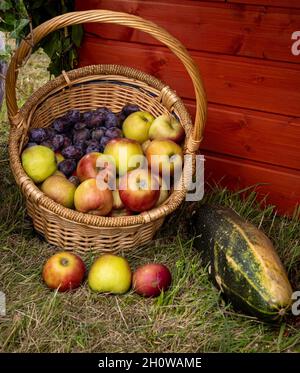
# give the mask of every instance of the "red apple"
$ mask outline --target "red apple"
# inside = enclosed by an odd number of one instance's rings
[[[78,186],[75,192],[74,199],[74,204],[77,211],[103,216],[107,215],[112,209],[113,203],[113,197],[112,192],[109,188],[103,189],[98,187],[96,179],[87,179]]]
[[[98,157],[102,154],[98,152],[92,152],[82,157],[78,163],[76,171],[77,172],[77,176],[81,182],[88,179],[92,178],[96,178],[98,172],[97,169],[96,165]]]
[[[134,272],[133,277],[133,290],[140,295],[147,297],[155,297],[159,295],[162,290],[167,290],[171,283],[172,279],[171,274],[169,270],[165,265],[152,263],[141,266]]]
[[[57,289],[61,292],[74,289],[78,287],[81,283],[84,277],[86,269],[84,263],[80,257],[72,253],[68,252],[59,252],[48,259],[45,264],[43,268],[42,275],[43,279],[47,286],[51,289]]]
[[[160,195],[158,180],[155,176],[154,178],[149,171],[144,169],[137,169],[127,173],[121,178],[119,182],[119,194],[122,201],[127,208],[135,212],[140,212],[148,210],[152,208],[156,203]]]

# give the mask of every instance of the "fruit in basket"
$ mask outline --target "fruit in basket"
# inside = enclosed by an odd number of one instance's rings
[[[48,259],[45,264],[43,268],[42,275],[43,279],[47,286],[51,289],[58,289],[59,293],[77,288],[83,280],[86,270],[85,265],[81,258],[73,253],[67,252],[59,252]]]
[[[124,105],[121,111],[121,113],[125,120],[130,114],[131,114],[137,111],[141,111],[140,107],[138,105],[134,104],[128,104]]]
[[[58,164],[64,160],[65,159],[63,155],[59,152],[55,152],[55,155],[57,164]]]
[[[140,295],[147,297],[155,297],[159,295],[163,291],[167,290],[171,283],[172,279],[171,274],[169,270],[165,265],[161,264],[150,263],[137,268],[133,275],[132,282],[133,290]]]
[[[66,178],[66,176],[60,171],[58,170],[54,172],[51,176],[58,176]]]
[[[149,140],[147,140],[143,143],[142,143],[141,147],[142,145],[142,149],[144,153],[145,155],[146,153],[146,151],[151,142],[151,140],[147,139]]]
[[[71,176],[76,169],[76,165],[77,165],[76,161],[73,159],[66,159],[62,161],[58,164],[58,170],[62,172],[64,175],[68,177]]]
[[[162,177],[159,177],[159,196],[158,200],[155,205],[155,207],[160,206],[169,196],[170,191],[169,190],[167,183]]]
[[[159,172],[160,175],[163,175],[164,178],[168,179],[168,175],[173,175],[175,170],[181,170],[183,161],[183,153],[181,148],[178,144],[173,141],[165,139],[154,139],[148,147],[146,151],[146,157],[148,162],[148,166],[151,167],[151,171],[155,174]]]
[[[118,128],[114,127],[110,127],[112,128],[108,128],[105,133],[105,136],[109,138],[110,139],[120,138],[123,137],[122,130]]]
[[[99,152],[92,152],[88,154],[81,158],[77,166],[76,172],[80,182],[92,178],[96,178],[100,173],[103,177],[107,182],[108,176],[112,176],[116,173],[114,171],[115,167],[113,161],[110,157]]]
[[[81,128],[83,129],[75,130],[73,133],[73,144],[78,144],[86,141],[90,139],[90,131],[86,128]]]
[[[114,113],[110,112],[108,112],[105,117],[104,124],[104,125],[106,128],[117,127],[119,122],[117,117]]]
[[[80,212],[87,213],[95,215],[104,216],[108,214],[112,210],[113,204],[113,197],[112,192],[109,188],[101,189],[98,187],[96,179],[87,179],[80,184],[77,188],[75,192],[74,199],[75,209]]]
[[[109,141],[104,150],[104,154],[109,155],[113,158],[115,163],[117,172],[121,175],[123,175],[128,171],[132,170],[138,167],[143,160],[143,152],[141,147],[139,143],[133,140],[128,139],[124,138],[117,138]]]
[[[73,183],[72,183],[65,178],[59,175],[52,175],[45,180],[42,184],[41,189],[48,197],[52,199],[56,202],[68,208],[73,208],[74,204],[74,195],[76,188]]]
[[[60,134],[56,134],[52,139],[52,149],[56,152],[60,150],[64,145],[64,136]]]
[[[62,150],[62,155],[67,159],[74,159],[79,160],[82,156],[83,155],[81,150],[80,148],[73,145],[70,145]]]
[[[52,150],[47,147],[41,145],[37,145],[25,149],[22,153],[22,164],[25,171],[30,178],[36,183],[42,182],[56,171],[57,167],[56,161],[55,154]]]
[[[29,141],[32,142],[39,144],[40,144],[48,138],[47,133],[45,129],[41,128],[34,128],[30,130],[29,135]]]
[[[136,169],[124,175],[119,181],[119,191],[120,197],[125,206],[129,209],[135,212],[140,212],[145,211],[151,209],[155,205],[158,200],[160,194],[159,189],[158,179],[156,177],[152,176],[149,170],[141,169]]]
[[[121,199],[120,196],[119,191],[117,188],[116,190],[112,190],[113,198],[113,209],[120,210],[118,209],[122,209],[124,208],[124,204]]]
[[[68,180],[70,182],[77,187],[79,186],[80,182],[79,178],[75,175],[73,175],[69,177]]]
[[[154,117],[149,113],[145,111],[138,111],[131,114],[127,117],[123,123],[122,129],[125,137],[137,141],[141,144],[147,140],[149,136],[148,134],[151,124],[154,120]]]
[[[131,283],[131,279],[132,275],[130,266],[128,262],[125,258],[118,256],[110,254],[105,254],[95,260],[90,269],[88,276],[88,282],[89,286],[93,291],[103,293],[121,294],[126,293],[130,289]]]
[[[92,152],[87,154],[81,158],[77,165],[76,171],[78,177],[81,182],[87,179],[94,178],[97,176],[97,160],[100,155],[101,157],[101,152]]]
[[[168,139],[173,141],[179,143],[183,140],[185,133],[183,128],[179,121],[172,115],[162,114],[156,118],[151,125],[149,131],[149,137],[151,140],[158,139]]]

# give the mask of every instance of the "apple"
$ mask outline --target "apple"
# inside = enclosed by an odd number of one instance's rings
[[[65,178],[66,180],[66,177],[64,173],[58,170],[54,172],[51,176],[60,176]]]
[[[123,123],[122,129],[125,137],[130,139],[135,140],[141,144],[147,140],[149,136],[148,135],[149,129],[151,124],[154,120],[153,115],[148,112],[144,111],[136,111],[128,116]]]
[[[177,142],[175,143],[179,143],[184,139],[185,132],[183,128],[177,119],[173,115],[162,114],[153,121],[150,127],[149,132],[149,137],[151,140],[158,139],[167,139]]]
[[[128,216],[134,215],[133,214],[133,212],[128,209],[124,208],[123,209],[119,209],[119,210],[114,209],[110,212],[108,216],[111,217]]]
[[[143,142],[141,146],[142,146],[142,149],[145,155],[147,149],[151,142],[152,141],[148,139],[149,140],[145,140],[147,141]]]
[[[143,152],[141,146],[137,141],[125,138],[117,138],[108,142],[104,150],[104,154],[111,156],[114,161],[116,167],[116,171],[117,171],[119,175],[124,175],[128,171],[132,170],[140,166],[140,165],[144,160]]]
[[[124,204],[121,199],[120,197],[119,190],[117,189],[112,191],[113,197],[113,209],[122,209],[124,208]]]
[[[22,153],[22,165],[25,171],[30,178],[36,183],[41,183],[56,171],[57,169],[55,154],[51,149],[45,146],[40,145],[36,145],[25,149]]]
[[[113,204],[113,197],[112,192],[109,188],[103,189],[98,187],[96,179],[88,179],[81,183],[77,188],[74,195],[74,204],[77,211],[103,216],[107,215],[111,211]]]
[[[136,293],[145,297],[155,297],[159,295],[163,291],[167,290],[171,283],[172,279],[171,274],[169,270],[165,265],[161,264],[150,263],[142,266],[138,267],[136,271],[134,272],[132,281],[133,289]]]
[[[81,283],[84,277],[86,269],[84,263],[80,257],[72,253],[68,252],[59,252],[48,259],[45,264],[43,268],[42,275],[43,279],[47,286],[51,289],[58,289],[59,292],[70,290],[77,288]]]
[[[163,178],[159,177],[159,190],[160,192],[158,200],[155,205],[155,207],[160,206],[169,196],[169,191],[168,186],[166,182]]]
[[[159,191],[158,179],[150,174],[148,169],[137,169],[129,172],[120,179],[119,184],[119,191],[120,197],[125,206],[129,209],[135,212],[140,212],[148,210],[152,208],[156,203],[159,197],[160,192]]]
[[[165,178],[173,175],[175,171],[182,169],[183,157],[183,153],[182,149],[178,144],[171,140],[163,139],[157,139],[152,141],[150,145],[147,147],[146,154],[147,161],[152,173],[156,174],[158,173]]]
[[[103,293],[101,292],[116,294],[121,294],[125,293],[130,289],[131,283],[132,274],[131,269],[128,262],[125,258],[118,256],[110,254],[105,254],[98,258],[92,265],[88,275],[88,283],[90,287],[93,291]]]
[[[64,160],[65,159],[63,155],[59,152],[55,152],[55,155],[57,164],[58,164]]]
[[[95,178],[101,173],[105,173],[105,176],[108,176],[108,173],[112,175],[114,170],[114,166],[111,159],[101,153],[97,152],[92,152],[82,157],[78,163],[76,171],[77,175],[74,175],[79,178],[80,182],[84,181],[91,178]]]
[[[45,180],[42,184],[40,189],[41,189],[43,193],[56,202],[68,208],[73,208],[74,204],[74,195],[76,188],[76,186],[65,178],[60,175],[52,175]]]

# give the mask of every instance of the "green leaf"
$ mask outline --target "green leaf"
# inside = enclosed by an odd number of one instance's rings
[[[11,1],[9,0],[0,0],[0,10],[2,11],[6,11],[12,8],[13,7]]]
[[[11,32],[10,36],[13,38],[17,39],[24,35],[25,33],[23,32],[25,28],[29,23],[29,20],[27,19],[20,19],[18,22],[18,24],[16,28]]]
[[[71,32],[71,36],[72,40],[76,47],[79,47],[81,43],[83,35],[83,29],[81,25],[74,25],[76,26],[72,26]]]

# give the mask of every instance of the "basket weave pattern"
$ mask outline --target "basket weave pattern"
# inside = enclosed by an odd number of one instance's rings
[[[186,137],[184,148],[185,153],[194,154],[200,145],[206,114],[206,101],[198,70],[182,45],[168,33],[152,23],[131,15],[107,11],[87,11],[70,13],[52,19],[33,30],[33,41],[37,42],[51,31],[67,25],[82,23],[87,21],[117,23],[137,28],[149,33],[161,40],[182,60],[188,71],[194,84],[197,101],[196,124],[192,125],[191,119],[181,100],[172,89],[154,77],[129,67],[114,65],[105,65],[89,66],[64,73],[52,80],[35,92],[19,110],[17,106],[15,88],[18,70],[31,51],[27,42],[22,42],[11,62],[7,75],[6,94],[8,110],[11,126],[9,145],[10,163],[13,174],[26,199],[27,209],[36,230],[45,236],[47,241],[59,247],[83,253],[90,252],[119,252],[133,249],[150,242],[156,232],[162,224],[166,215],[176,210],[185,197],[187,181],[191,176],[194,170],[185,166],[179,190],[175,190],[163,205],[138,215],[119,217],[104,217],[81,213],[65,208],[44,195],[23,170],[20,158],[22,150],[28,139],[28,132],[32,127],[49,127],[56,118],[75,108],[82,112],[106,106],[116,113],[127,103],[134,103],[155,116],[165,113],[171,113],[177,117],[185,129]]]

